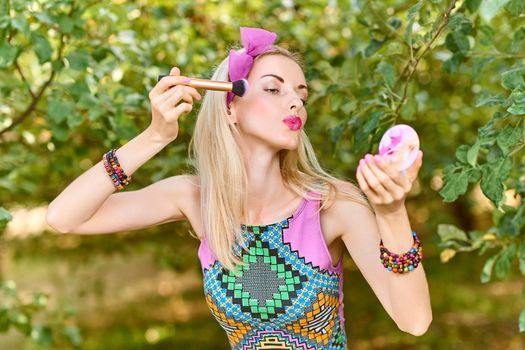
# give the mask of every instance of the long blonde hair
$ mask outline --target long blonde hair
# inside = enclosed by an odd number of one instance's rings
[[[224,268],[236,272],[238,264],[243,265],[242,259],[234,253],[233,247],[236,242],[245,250],[245,242],[241,234],[241,218],[247,217],[247,179],[246,166],[240,149],[232,134],[238,130],[231,126],[228,118],[225,92],[207,91],[203,99],[189,147],[189,159],[200,179],[201,219],[208,247],[213,251]],[[300,132],[299,147],[295,150],[281,150],[279,155],[281,171],[284,183],[294,192],[301,197],[307,197],[307,190],[321,195],[321,210],[326,207],[328,199],[334,198],[341,194],[348,199],[371,208],[365,196],[352,180],[352,192],[337,188],[338,179],[324,171],[317,160],[312,146],[303,128]],[[278,46],[272,46],[272,48],[257,56],[254,63],[262,57],[269,55],[282,55],[293,60],[302,68],[302,62],[298,55]],[[211,79],[228,82],[228,57],[216,68]]]

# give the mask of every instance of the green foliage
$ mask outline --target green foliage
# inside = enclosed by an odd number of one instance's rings
[[[44,324],[39,321],[34,321],[38,314],[46,310],[49,300],[49,296],[44,293],[32,293],[30,300],[23,300],[21,293],[17,290],[15,282],[11,281],[0,282],[0,294],[2,302],[0,305],[0,333],[4,333],[13,327],[33,340],[36,345],[47,347],[61,347],[66,344],[76,348],[82,344],[82,338],[78,328],[66,324],[69,318],[74,315],[74,311],[66,313],[62,312],[56,312],[47,317],[49,318]]]
[[[19,0],[0,2],[0,186],[3,208],[22,203],[27,206],[49,202],[71,181],[95,163],[106,150],[127,142],[148,126],[150,115],[148,93],[154,86],[157,76],[176,66],[187,76],[209,77],[213,68],[226,56],[230,47],[239,41],[238,26],[262,26],[279,34],[278,42],[290,46],[303,54],[310,93],[306,130],[323,165],[339,176],[353,179],[357,161],[365,153],[375,152],[382,133],[396,123],[409,123],[419,132],[425,156],[420,178],[423,191],[412,199],[420,206],[435,207],[439,198],[427,185],[442,173],[443,187],[436,189],[445,203],[454,202],[471,193],[477,185],[493,205],[491,227],[464,230],[454,225],[437,225],[444,216],[433,215],[428,224],[431,233],[436,226],[441,239],[443,260],[448,260],[458,252],[487,251],[494,249],[481,272],[481,282],[506,276],[514,259],[518,260],[521,274],[525,276],[524,229],[525,159],[523,151],[524,142],[525,88],[523,54],[525,34],[524,3],[519,0],[412,1],[368,0],[284,4],[280,1],[241,1],[113,2],[63,0],[42,2]],[[166,177],[187,171],[186,149],[194,126],[195,112],[182,120],[178,139],[139,170],[130,189],[137,189]],[[186,256],[160,242],[150,245],[163,262],[174,268],[185,266]],[[33,331],[44,344],[50,337],[48,328],[40,326]],[[0,230],[12,218],[7,211],[0,207]],[[77,331],[72,329],[62,332],[74,342],[80,338]],[[516,206],[507,206],[511,193],[520,200]],[[462,219],[450,206],[446,218]],[[117,249],[94,243],[92,249]],[[522,312],[519,319],[522,332],[525,317]]]

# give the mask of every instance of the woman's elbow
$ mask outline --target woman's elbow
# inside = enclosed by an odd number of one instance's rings
[[[45,219],[47,225],[57,233],[62,234],[70,233],[69,232],[69,230],[61,226],[58,222],[58,220],[55,213],[51,210],[50,210],[48,206]]]
[[[432,321],[432,317],[427,321],[423,321],[415,323],[409,327],[399,327],[402,331],[410,334],[414,336],[421,336],[425,334],[428,330],[430,326]]]

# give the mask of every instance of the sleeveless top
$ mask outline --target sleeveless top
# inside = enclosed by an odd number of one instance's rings
[[[249,254],[238,244],[234,246],[234,252],[240,256],[247,265],[239,266],[237,275],[224,269],[206,243],[206,238],[202,239],[198,252],[203,274],[205,299],[212,313],[226,333],[232,349],[236,350],[255,349],[287,349],[291,350],[338,349],[346,349],[346,337],[344,325],[342,280],[343,276],[343,256],[334,267],[321,229],[319,208],[321,199],[315,195],[310,199],[303,198],[300,205],[291,216],[273,224],[259,226],[241,225],[242,233],[246,240]]]

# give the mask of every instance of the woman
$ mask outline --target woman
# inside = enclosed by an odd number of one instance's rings
[[[205,297],[212,313],[226,332],[233,349],[273,348],[278,349],[345,349],[347,343],[344,325],[342,279],[343,253],[347,250],[385,309],[401,330],[417,336],[425,333],[432,319],[427,282],[421,261],[421,247],[415,233],[411,230],[404,202],[422,163],[422,152],[407,173],[399,173],[384,159],[368,155],[360,161],[356,176],[360,189],[352,183],[336,179],[321,168],[303,128],[307,120],[306,102],[308,97],[307,83],[298,57],[273,44],[276,38],[274,33],[254,28],[240,28],[244,49],[233,50],[214,72],[212,79],[221,81],[247,79],[249,88],[244,97],[234,97],[232,93],[210,92],[205,95],[190,146],[196,174],[169,177],[137,191],[113,193],[124,188],[136,170],[178,136],[178,117],[191,111],[194,100],[202,97],[176,67],[154,87],[149,95],[152,106],[152,122],[145,131],[117,150],[104,154],[102,161],[77,178],[50,204],[47,219],[50,226],[62,233],[91,234],[133,230],[172,221],[189,220],[200,243],[198,254],[203,272]]]

